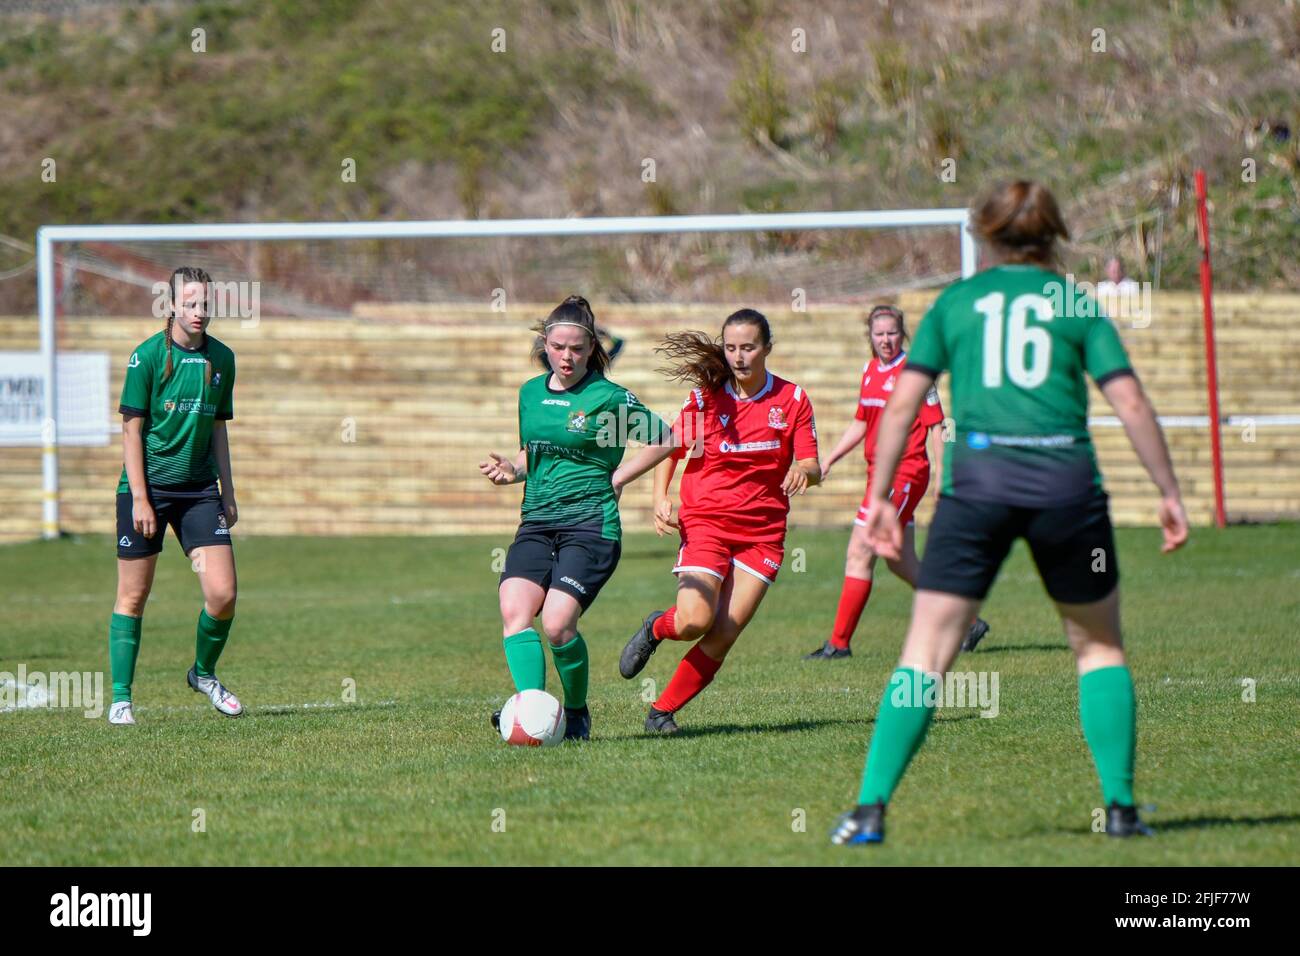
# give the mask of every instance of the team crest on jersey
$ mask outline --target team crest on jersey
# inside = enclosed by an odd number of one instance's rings
[[[164,400],[164,410],[169,413],[175,410],[176,404],[174,400]]]
[[[584,410],[579,410],[569,414],[567,428],[571,432],[581,432],[585,431],[586,423],[586,416]]]
[[[893,392],[895,385],[895,376],[891,376],[882,387],[882,390],[886,392]]]
[[[786,428],[788,423],[780,406],[772,406],[769,410],[769,419],[768,423],[770,427],[780,430]]]

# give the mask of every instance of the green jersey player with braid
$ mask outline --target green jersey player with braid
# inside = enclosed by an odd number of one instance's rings
[[[1187,521],[1163,432],[1112,323],[1053,269],[1057,238],[1070,238],[1052,194],[1038,183],[1021,181],[999,185],[973,211],[971,229],[984,246],[988,267],[943,291],[923,320],[880,424],[866,530],[878,554],[897,560],[904,536],[887,498],[912,420],[939,373],[949,370],[956,440],[947,445],[941,495],[926,542],[910,624],[897,668],[881,698],[856,809],[842,816],[830,837],[836,845],[883,842],[885,807],[926,734],[941,688],[969,625],[1016,539],[1025,538],[1046,591],[1054,601],[1077,664],[1080,723],[1100,779],[1108,835],[1126,837],[1149,834],[1135,807],[1136,698],[1121,639],[1117,563],[1108,506],[1087,427],[1086,375],[1092,378],[1119,417],[1142,464],[1159,490],[1165,553],[1181,547],[1188,537]]]
[[[621,554],[621,527],[616,490],[611,480],[629,440],[651,445],[671,444],[670,427],[627,390],[604,377],[610,359],[600,340],[592,311],[584,297],[570,296],[535,327],[534,357],[547,372],[524,383],[519,394],[519,452],[512,458],[494,453],[480,464],[480,472],[497,485],[526,482],[518,532],[508,551],[498,588],[506,659],[516,690],[545,689],[546,660],[534,621],[539,615],[563,688],[567,739],[590,739],[590,717],[587,700],[589,667],[587,648],[577,622],[613,574]],[[498,727],[500,711],[492,714],[492,724]]]
[[[132,691],[143,617],[166,527],[170,524],[197,573],[205,602],[198,615],[195,661],[186,678],[190,688],[207,696],[219,713],[236,718],[244,711],[240,702],[215,677],[215,665],[227,641],[235,610],[236,578],[230,530],[238,519],[225,423],[233,417],[234,355],[229,348],[206,333],[211,278],[202,269],[185,267],[175,270],[169,284],[170,307],[165,328],[136,347],[128,361],[119,410],[123,416],[124,464],[117,491],[118,590],[108,633],[113,687],[110,724],[134,724]]]

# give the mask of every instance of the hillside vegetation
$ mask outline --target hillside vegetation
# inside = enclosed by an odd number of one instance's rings
[[[1070,266],[1095,275],[1104,256],[1118,250],[1139,278],[1150,278],[1160,251],[1163,286],[1193,286],[1197,255],[1191,199],[1192,169],[1204,165],[1210,175],[1219,288],[1294,288],[1300,278],[1300,197],[1295,129],[1300,128],[1300,4],[1186,0],[1136,5],[1120,0],[939,0],[927,4],[849,2],[558,0],[524,3],[436,0],[279,0],[275,4],[206,0],[195,3],[59,5],[52,14],[0,14],[0,232],[29,242],[40,223],[605,215],[966,205],[993,177],[1038,176],[1059,190],[1076,236]],[[896,249],[887,267],[925,274],[942,266]],[[0,283],[7,306],[29,307],[33,282]],[[829,253],[857,261],[863,250],[847,243]],[[56,160],[57,181],[40,178],[45,158]],[[0,272],[24,255],[5,249]],[[355,161],[355,182],[343,181],[348,159]]]

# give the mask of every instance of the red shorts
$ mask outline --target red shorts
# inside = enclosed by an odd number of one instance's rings
[[[910,476],[896,475],[888,498],[896,508],[900,526],[905,527],[913,522],[914,511],[924,496],[929,484],[929,473],[918,476]],[[870,499],[870,484],[859,508],[854,524],[865,527]]]
[[[747,572],[769,584],[774,583],[784,557],[784,542],[756,542],[722,537],[705,530],[697,529],[688,536],[684,528],[680,534],[682,543],[673,572],[704,572],[725,581],[734,567]]]

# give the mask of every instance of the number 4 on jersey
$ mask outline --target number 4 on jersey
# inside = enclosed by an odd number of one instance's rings
[[[1051,337],[1046,327],[1028,325],[1030,313],[1040,322],[1050,322],[1055,314],[1052,302],[1045,296],[1034,294],[1020,294],[1011,303],[1009,323],[1004,312],[1005,298],[1003,292],[993,292],[976,301],[973,306],[985,317],[983,343],[983,385],[988,388],[999,388],[1003,382],[1003,368],[1012,383],[1023,389],[1036,388],[1046,380],[1050,369]],[[1003,346],[1004,337],[1006,341],[1005,356]]]

